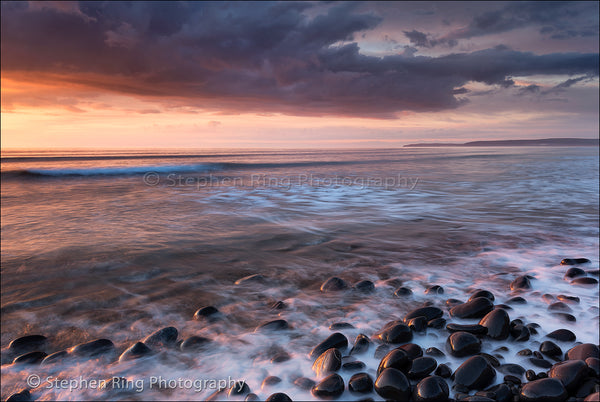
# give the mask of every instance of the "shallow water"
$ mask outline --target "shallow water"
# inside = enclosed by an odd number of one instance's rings
[[[129,393],[110,393],[90,387],[70,390],[41,386],[33,391],[36,399],[205,399],[213,390],[150,388],[150,378],[189,379],[243,379],[262,399],[275,392],[285,392],[294,399],[313,399],[309,392],[294,387],[292,379],[301,375],[315,379],[307,353],[330,334],[329,324],[346,320],[357,328],[342,331],[351,341],[361,332],[371,336],[386,323],[429,301],[441,307],[447,298],[466,300],[475,288],[491,289],[499,304],[514,296],[508,285],[517,275],[532,274],[532,290],[521,294],[529,303],[509,311],[510,317],[541,324],[540,334],[525,344],[484,340],[483,350],[489,352],[504,344],[509,347],[504,363],[530,364],[515,352],[542,340],[545,333],[562,327],[571,329],[581,342],[598,342],[598,287],[573,286],[562,278],[567,267],[558,265],[563,257],[587,257],[586,270],[598,270],[598,150],[594,148],[517,148],[456,148],[355,151],[170,151],[70,152],[66,153],[2,152],[2,399],[24,387],[27,376],[94,379],[123,376],[141,386]],[[121,351],[159,328],[175,325],[183,339],[196,334],[213,339],[210,349],[193,355],[171,352],[131,362],[106,364],[94,361],[26,368],[8,364],[6,347],[13,338],[37,332],[51,338],[50,353],[96,338],[110,338]],[[376,283],[375,293],[361,296],[353,292],[322,294],[319,286],[333,274],[353,283],[366,278]],[[581,304],[571,306],[578,321],[567,323],[551,315],[542,294],[580,296]],[[227,319],[207,325],[192,319],[195,309],[215,304]],[[278,318],[286,319],[293,329],[272,335],[252,332],[259,323]],[[446,331],[430,330],[412,342],[445,350]],[[385,279],[398,278],[415,293],[407,299],[395,298]],[[270,363],[273,352],[279,346],[293,357],[285,363]],[[234,285],[236,280],[257,272],[267,277],[263,282]],[[260,384],[267,375],[278,375],[284,382],[261,391]],[[371,350],[367,356],[360,356],[372,377],[377,366]],[[424,290],[435,283],[444,287],[444,295],[426,295]],[[437,360],[456,369],[462,360],[448,356]],[[268,305],[281,299],[288,308],[274,312]],[[359,399],[346,392],[343,399]],[[341,373],[346,383],[352,373]]]

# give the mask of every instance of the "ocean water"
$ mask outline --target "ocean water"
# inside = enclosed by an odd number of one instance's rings
[[[428,302],[445,309],[446,298],[466,300],[476,288],[494,292],[497,305],[516,295],[526,297],[527,305],[514,305],[509,317],[542,325],[527,344],[483,339],[483,350],[491,353],[500,346],[508,346],[503,362],[532,367],[517,351],[527,347],[535,350],[545,334],[559,328],[570,328],[581,342],[598,342],[598,286],[574,286],[562,277],[568,267],[559,265],[562,258],[586,257],[592,261],[581,268],[598,271],[599,167],[598,149],[587,147],[524,147],[379,149],[375,150],[298,151],[225,150],[125,151],[2,151],[1,221],[2,399],[27,386],[28,376],[38,375],[42,384],[31,391],[37,400],[130,399],[205,399],[215,390],[198,380],[243,379],[262,399],[275,392],[284,392],[294,399],[314,399],[310,393],[293,385],[293,379],[303,376],[316,379],[307,353],[333,332],[327,328],[334,322],[350,322],[355,328],[341,330],[351,343],[359,332],[371,336],[385,324]],[[197,334],[213,340],[206,350],[190,354],[168,349],[152,357],[122,363],[93,360],[31,366],[10,364],[8,342],[26,334],[43,334],[50,339],[49,353],[97,338],[110,338],[120,352],[157,329],[176,326],[181,340]],[[335,275],[352,284],[364,279],[375,282],[375,293],[319,292],[320,284]],[[570,306],[577,322],[566,322],[549,312],[543,294],[579,296],[581,303]],[[126,377],[135,387],[128,392],[100,390],[81,381],[102,380],[115,376]],[[416,334],[413,343],[444,349],[447,332],[429,329],[425,334]],[[215,305],[226,318],[211,324],[193,320],[194,311],[207,305]],[[291,329],[272,333],[253,332],[260,323],[285,318]],[[516,276],[532,275],[532,290],[512,293],[509,284]],[[411,297],[397,298],[389,280],[395,278],[414,291]],[[358,356],[374,379],[378,362],[371,349],[367,355]],[[157,378],[188,382],[166,389],[151,383]],[[261,389],[262,380],[269,375],[281,376],[282,383]],[[437,360],[455,369],[464,360],[447,355]],[[285,350],[292,358],[282,363],[271,363],[274,352]],[[263,280],[235,285],[236,280],[252,274],[263,274]],[[444,294],[425,294],[430,285],[442,285]],[[58,386],[47,379],[67,379],[71,387]],[[282,311],[269,308],[277,300],[287,305]],[[478,321],[451,319],[446,311],[444,318],[452,322],[473,323]],[[361,399],[346,390],[343,399]],[[340,372],[346,383],[353,373]],[[564,351],[573,345],[560,343]]]

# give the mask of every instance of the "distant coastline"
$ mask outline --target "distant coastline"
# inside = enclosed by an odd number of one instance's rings
[[[536,139],[514,140],[475,141],[464,143],[420,143],[404,145],[404,147],[478,147],[501,146],[599,146],[599,139],[569,138],[549,138],[547,139]]]

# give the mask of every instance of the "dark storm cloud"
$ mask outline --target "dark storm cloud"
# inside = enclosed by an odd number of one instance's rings
[[[453,31],[444,39],[463,39],[505,32],[530,26],[538,27],[540,34],[550,35],[551,39],[565,39],[575,37],[598,36],[598,2],[586,2],[568,1],[564,2],[554,1],[535,1],[533,2],[512,2],[501,8],[485,12],[475,16],[467,27]]]
[[[252,111],[275,112],[303,115],[350,115],[389,117],[400,111],[434,111],[457,107],[466,102],[462,86],[470,81],[503,86],[513,85],[511,77],[538,74],[598,75],[598,54],[567,53],[540,55],[514,51],[501,47],[475,52],[433,57],[416,56],[411,52],[381,58],[363,55],[354,39],[360,32],[374,28],[383,19],[370,13],[357,13],[355,3],[239,3],[83,2],[77,7],[27,5],[23,3],[2,3],[2,71],[7,73],[51,76],[53,80],[139,96],[176,98],[189,105],[229,112]],[[431,43],[431,38],[419,36],[419,31],[407,33]]]

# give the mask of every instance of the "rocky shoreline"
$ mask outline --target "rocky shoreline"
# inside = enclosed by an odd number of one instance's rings
[[[346,322],[334,322],[329,328],[333,333],[325,339],[316,339],[314,348],[305,356],[293,356],[282,347],[268,351],[271,363],[276,364],[299,358],[309,359],[312,363],[312,376],[297,375],[286,379],[299,389],[309,392],[317,399],[377,399],[430,402],[439,401],[536,401],[598,401],[600,397],[600,357],[598,344],[577,342],[577,336],[568,327],[568,323],[576,320],[569,306],[581,303],[577,296],[561,294],[542,294],[542,298],[548,302],[548,310],[567,324],[564,328],[549,332],[544,330],[543,323],[529,322],[521,318],[511,318],[520,303],[525,303],[533,278],[522,274],[509,283],[511,292],[523,292],[523,296],[515,296],[503,304],[497,304],[493,289],[480,289],[471,293],[468,300],[446,299],[443,306],[427,301],[422,305],[417,305],[401,319],[392,320],[375,332],[358,334],[353,342],[343,332],[356,326]],[[2,364],[17,366],[24,371],[42,366],[97,360],[107,365],[136,361],[152,364],[152,360],[174,354],[190,355],[202,353],[211,347],[212,339],[196,335],[181,339],[176,327],[165,327],[136,342],[121,353],[110,339],[98,339],[63,350],[52,350],[52,335],[31,334],[13,340],[2,352]],[[238,383],[215,390],[205,400],[256,400],[279,401],[292,400],[286,393],[276,391],[283,378],[269,375],[260,384]],[[598,286],[598,271],[587,271],[581,268],[591,261],[583,258],[563,259],[565,278],[574,286]],[[367,279],[351,285],[339,277],[331,277],[320,287],[323,293],[354,292],[366,296],[375,291],[376,285]],[[137,399],[129,381],[123,377],[107,377],[100,388],[108,399]],[[285,333],[295,324],[280,318],[267,321],[256,327],[255,332],[267,335]],[[197,309],[193,319],[207,324],[227,320],[227,316],[212,305]],[[9,396],[8,401],[31,401],[43,397],[40,389],[25,387],[20,391]],[[413,343],[417,334],[434,333],[438,338],[446,340],[444,349],[429,345]],[[395,297],[408,298],[413,291],[390,278],[389,283],[395,286]],[[507,345],[520,345],[516,356],[527,359],[530,369],[516,362]],[[444,293],[443,286],[435,285],[426,289],[425,293],[437,298]],[[252,275],[236,281],[238,285],[262,280],[262,275]],[[283,310],[286,306],[282,300],[271,305],[271,310]],[[446,357],[460,358],[460,365],[452,368]],[[486,353],[481,349],[484,342],[493,348],[492,353]],[[352,376],[345,382],[341,373]],[[378,361],[378,365],[371,366],[371,361]]]

